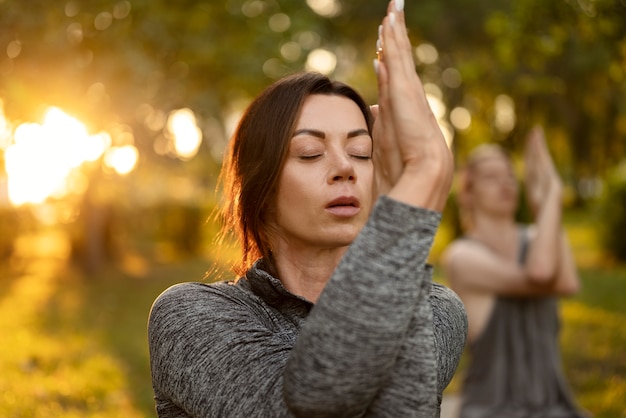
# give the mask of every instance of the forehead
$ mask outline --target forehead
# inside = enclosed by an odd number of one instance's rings
[[[474,171],[480,174],[483,173],[487,173],[504,171],[509,172],[513,169],[512,165],[508,158],[503,155],[493,154],[482,158],[475,163],[475,169]]]
[[[295,128],[312,128],[328,130],[345,127],[345,129],[367,128],[366,120],[357,104],[352,100],[344,96],[338,95],[313,94],[306,98],[303,105]]]

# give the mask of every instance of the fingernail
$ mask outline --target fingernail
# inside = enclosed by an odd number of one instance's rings
[[[373,62],[374,69],[376,74],[378,75],[379,71],[379,61],[378,59],[374,59]]]
[[[404,0],[394,0],[395,7],[398,12],[402,12],[404,8]]]
[[[376,49],[377,51],[381,51],[382,49],[382,43],[380,39],[378,39],[376,43]]]
[[[391,12],[389,14],[389,18],[390,24],[392,27],[396,24],[395,23],[396,18],[395,13]]]
[[[382,39],[383,38],[382,34],[383,36],[383,26],[381,25],[379,25],[378,30],[378,39]]]

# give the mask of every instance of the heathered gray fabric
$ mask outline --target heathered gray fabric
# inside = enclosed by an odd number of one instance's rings
[[[348,250],[315,305],[288,292],[277,279],[264,272],[262,259],[237,283],[183,283],[166,290],[154,303],[149,320],[149,341],[152,377],[159,417],[327,417],[438,417],[441,393],[452,377],[465,343],[467,324],[464,307],[453,291],[431,282],[432,270],[425,263],[440,220],[440,214],[382,197],[378,200],[367,224]]]

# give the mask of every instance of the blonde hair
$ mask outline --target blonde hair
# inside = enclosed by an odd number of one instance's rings
[[[459,171],[457,179],[457,200],[461,227],[464,232],[470,231],[473,227],[473,221],[474,211],[470,196],[476,171],[480,164],[486,160],[495,157],[505,158],[508,162],[511,159],[504,149],[497,144],[487,143],[478,146],[470,153],[463,168]]]

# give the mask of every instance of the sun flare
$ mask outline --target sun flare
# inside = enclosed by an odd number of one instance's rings
[[[51,196],[62,197],[73,192],[71,177],[85,162],[98,160],[111,145],[111,137],[105,133],[90,135],[82,122],[55,107],[51,107],[46,112],[42,123],[22,123],[14,130],[12,143],[5,150],[5,167],[8,177],[8,196],[11,203],[16,206],[42,203]]]

